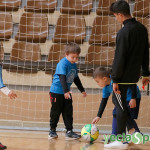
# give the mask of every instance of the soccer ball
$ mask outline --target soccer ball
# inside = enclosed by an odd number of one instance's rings
[[[89,142],[93,142],[94,141],[98,138],[99,134],[99,129],[95,126],[97,125],[92,124],[88,124],[84,126],[81,131],[81,135],[83,139]]]

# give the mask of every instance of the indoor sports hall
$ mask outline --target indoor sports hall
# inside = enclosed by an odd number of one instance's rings
[[[58,138],[49,140],[48,137],[50,127],[49,125],[51,104],[49,94],[50,86],[51,86],[57,63],[65,56],[64,51],[67,42],[74,42],[80,45],[81,51],[77,64],[78,68],[78,74],[83,85],[87,93],[87,97],[83,98],[80,92],[74,83],[71,87],[73,102],[74,131],[80,133],[83,126],[91,123],[93,119],[96,115],[102,98],[102,90],[93,79],[92,74],[97,67],[102,66],[110,69],[114,58],[116,38],[117,32],[122,28],[121,24],[117,22],[114,16],[109,10],[111,3],[117,0],[0,0],[0,62],[2,66],[2,75],[4,84],[10,89],[17,94],[17,98],[13,101],[7,96],[0,92],[0,142],[7,146],[7,150],[95,150],[104,150],[104,143],[101,142],[104,134],[111,134],[112,124],[112,112],[113,108],[112,99],[110,98],[102,118],[97,125],[100,134],[98,139],[92,144],[81,139],[68,141],[65,140],[65,129],[62,117],[60,119],[57,130],[58,132]],[[138,84],[142,96],[139,115],[137,123],[142,133],[150,136],[150,95],[149,84],[142,89],[142,83],[140,78]],[[130,5],[132,16],[147,27],[149,36],[149,44],[150,42],[150,0],[126,0]],[[129,150],[150,150],[150,140],[144,144],[130,144]]]

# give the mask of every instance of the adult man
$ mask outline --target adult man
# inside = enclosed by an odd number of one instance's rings
[[[135,86],[138,81],[140,76],[141,68],[142,67],[143,84],[145,85],[148,83],[149,77],[148,79],[149,73],[149,55],[148,34],[147,29],[140,23],[136,21],[136,19],[131,17],[129,4],[126,1],[120,0],[111,4],[110,9],[113,13],[118,21],[124,25],[124,27],[118,32],[116,40],[116,45],[115,56],[112,68],[113,91],[113,102],[115,105],[117,109],[117,126],[118,134],[122,134],[126,132],[126,123],[129,116],[128,115],[126,101],[126,95],[128,87],[130,86],[134,89]],[[111,148],[116,148],[123,147],[126,149],[128,148],[128,144],[126,143],[116,141],[109,144],[104,145],[104,147]]]

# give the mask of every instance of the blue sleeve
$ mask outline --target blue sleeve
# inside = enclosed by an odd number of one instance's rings
[[[107,87],[104,87],[102,91],[102,98],[108,98],[109,97],[111,93],[109,91]]]
[[[5,86],[3,83],[2,76],[2,67],[0,65],[0,88],[6,87]]]
[[[57,65],[56,69],[56,73],[55,74],[59,75],[59,74],[63,75],[67,75],[67,65],[65,63],[61,62],[60,61]]]

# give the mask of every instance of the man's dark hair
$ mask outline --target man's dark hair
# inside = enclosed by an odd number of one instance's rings
[[[67,55],[71,53],[78,54],[79,55],[81,51],[81,49],[78,44],[74,43],[75,42],[72,42],[68,43],[65,47],[65,52]]]
[[[120,13],[124,15],[125,16],[130,16],[131,15],[130,12],[130,7],[128,3],[126,1],[122,0],[119,0],[111,4],[110,9],[110,11],[117,14],[118,13]]]
[[[96,68],[93,74],[93,77],[94,79],[98,77],[103,78],[104,77],[108,77],[109,78],[111,73],[110,69],[108,69],[103,67],[100,67]]]

